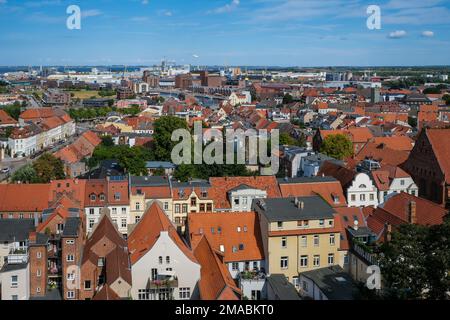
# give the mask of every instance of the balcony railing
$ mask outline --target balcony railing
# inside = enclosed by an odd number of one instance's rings
[[[177,288],[178,286],[178,279],[173,279],[169,280],[150,280],[149,283],[149,289],[169,288]]]
[[[10,264],[18,264],[27,263],[28,261],[28,253],[26,249],[12,249],[11,251],[10,249],[7,259],[7,263]]]
[[[241,281],[256,281],[265,280],[266,278],[266,274],[263,272],[259,271],[244,271],[239,274],[239,277]]]

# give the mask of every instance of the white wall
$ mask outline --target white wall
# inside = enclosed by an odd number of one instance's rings
[[[185,288],[189,287],[191,296],[192,297],[198,281],[200,278],[200,265],[194,262],[187,257],[185,255],[169,236],[166,231],[160,233],[159,238],[150,250],[134,264],[132,266],[132,275],[133,283],[131,291],[131,295],[134,300],[138,300],[138,295],[139,289],[146,289],[148,283],[151,278],[151,269],[154,268],[158,269],[158,274],[160,274],[168,268],[172,268],[174,276],[178,277],[178,287],[174,289],[173,297],[175,300],[179,300],[179,288]],[[163,256],[163,264],[159,265],[159,257]],[[170,264],[166,264],[166,256],[170,256]]]
[[[18,300],[29,300],[30,292],[29,263],[27,266],[21,269],[12,271],[4,272],[0,273],[1,290],[1,294],[2,300],[12,300],[12,296],[17,295]],[[17,286],[13,288],[11,285],[11,276],[18,276]]]
[[[374,185],[371,179],[367,174],[363,173],[358,173],[355,177],[351,186],[347,190],[347,201],[349,207],[361,207],[372,206],[376,207],[378,204],[378,190]],[[371,196],[374,198],[371,201]]]

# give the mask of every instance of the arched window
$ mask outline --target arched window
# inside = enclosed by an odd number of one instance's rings
[[[367,186],[363,184],[358,187],[362,189],[363,189],[367,188]]]

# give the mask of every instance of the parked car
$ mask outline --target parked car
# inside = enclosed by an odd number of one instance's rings
[[[6,174],[10,172],[10,168],[8,167],[1,169],[1,173]]]

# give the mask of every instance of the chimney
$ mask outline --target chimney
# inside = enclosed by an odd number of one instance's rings
[[[29,242],[34,244],[35,242],[36,244],[37,238],[37,233],[35,232],[29,232]]]
[[[417,223],[416,208],[416,202],[414,201],[410,201],[408,211],[408,222],[411,224],[415,224]]]
[[[386,242],[386,243],[391,241],[392,233],[392,228],[391,224],[387,223],[385,224],[384,237],[384,242]]]

